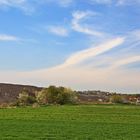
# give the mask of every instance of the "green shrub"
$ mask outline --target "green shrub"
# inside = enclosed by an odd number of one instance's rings
[[[74,103],[76,98],[75,97],[75,92],[74,92],[70,89],[63,87],[59,87],[51,86],[49,87],[44,89],[37,94],[36,98],[39,104],[62,104],[60,105]]]
[[[22,106],[26,105],[30,105],[36,102],[36,101],[35,97],[31,96],[30,96],[28,91],[24,89],[20,94],[19,93],[18,100],[17,101],[18,105],[24,105]]]
[[[48,102],[47,93],[47,89],[45,87],[44,89],[36,94],[36,101],[40,104],[47,104]]]
[[[123,103],[123,101],[124,101],[122,96],[118,95],[113,95],[112,97],[111,95],[110,101],[113,103]]]

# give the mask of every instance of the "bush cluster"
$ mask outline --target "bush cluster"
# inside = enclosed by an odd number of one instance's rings
[[[19,95],[17,100],[17,104],[20,105],[26,106],[27,105],[31,105],[35,103],[37,103],[41,105],[54,104],[61,104],[59,105],[68,104],[72,104],[76,102],[76,96],[75,92],[68,88],[62,87],[50,86],[47,88],[45,88],[40,91],[41,92],[37,92],[36,91],[35,96],[31,96],[27,90],[23,90]]]
[[[124,103],[124,98],[122,96],[118,95],[113,95],[112,97],[111,95],[110,101],[113,103],[120,103],[120,104]]]

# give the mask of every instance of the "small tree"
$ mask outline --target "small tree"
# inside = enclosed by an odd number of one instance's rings
[[[36,99],[39,104],[47,104],[48,102],[47,93],[47,89],[46,88],[36,94]]]
[[[64,104],[75,103],[76,99],[76,95],[75,92],[68,88],[60,87],[59,86],[60,93],[59,91],[58,98],[57,102],[60,104]]]
[[[55,86],[49,86],[47,90],[47,95],[48,103],[53,104],[58,104],[58,96],[61,91]]]
[[[36,97],[39,104],[63,104],[74,103],[76,98],[75,97],[75,92],[74,92],[70,89],[62,87],[59,87],[51,86],[47,88],[42,90],[42,91],[38,93]]]
[[[36,102],[35,97],[29,95],[29,93],[26,89],[22,89],[24,90],[19,94],[18,99],[18,104],[21,105],[28,105],[32,104]]]
[[[113,95],[112,97],[111,95],[110,101],[113,103],[123,103],[123,97],[120,95]]]

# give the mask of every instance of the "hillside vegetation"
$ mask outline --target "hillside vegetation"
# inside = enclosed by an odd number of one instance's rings
[[[25,85],[9,84],[0,83],[0,103],[8,103],[15,102],[20,93],[24,90],[22,89],[25,89],[29,91],[29,94],[33,96],[35,92],[36,91],[40,91],[42,88],[34,86]]]
[[[0,84],[0,108],[12,106],[16,106],[27,105],[25,106],[31,105],[36,106],[44,104],[44,105],[51,104],[61,104],[59,105],[66,104],[92,104],[109,104],[113,103],[119,104],[133,104],[140,105],[140,94],[120,94],[112,92],[96,91],[75,91],[69,88],[60,86],[58,87],[54,86],[44,87],[38,87],[26,85],[3,84],[2,84]]]

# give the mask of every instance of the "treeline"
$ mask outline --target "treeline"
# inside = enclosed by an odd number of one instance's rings
[[[34,95],[35,96],[31,95],[30,96],[30,92],[28,90],[24,89],[23,90],[19,95],[15,104],[17,106],[21,106],[36,105],[40,105],[57,104],[63,105],[66,104],[75,104],[77,99],[76,93],[72,90],[68,88],[64,87],[49,86],[48,88],[43,88],[42,90],[38,92],[36,91]]]
[[[49,86],[48,88],[39,88],[35,87],[32,91],[30,87],[26,88],[22,88],[19,92],[20,93],[16,93],[17,96],[14,95],[15,99],[15,100],[12,101],[7,103],[8,102],[4,102],[0,104],[0,108],[14,107],[21,106],[31,106],[36,107],[44,105],[56,105],[75,104],[133,104],[140,105],[140,94],[133,95],[123,94],[112,93],[100,91],[73,91],[72,89],[64,87]],[[4,95],[7,96],[7,94]]]

